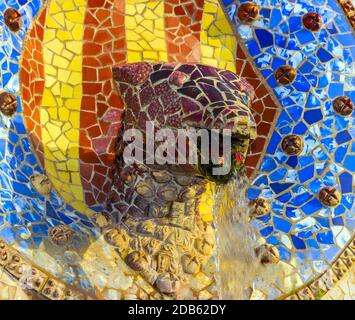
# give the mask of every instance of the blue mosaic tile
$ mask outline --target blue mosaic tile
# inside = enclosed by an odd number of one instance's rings
[[[242,41],[259,69],[261,75],[273,90],[282,108],[264,156],[253,180],[252,193],[247,193],[251,199],[261,195],[256,191],[270,188],[274,195],[271,199],[273,203],[272,217],[259,226],[260,231],[278,229],[278,234],[272,235],[280,240],[291,232],[292,249],[286,251],[281,244],[278,248],[282,259],[287,261],[298,252],[306,252],[303,258],[299,256],[300,265],[311,256],[306,253],[312,252],[311,259],[331,261],[343,247],[337,245],[330,224],[341,226],[353,233],[354,225],[345,220],[345,215],[354,218],[355,210],[353,205],[354,199],[353,177],[355,169],[355,149],[354,138],[355,116],[344,118],[335,114],[332,107],[332,100],[341,94],[355,99],[355,88],[353,76],[355,53],[355,40],[349,24],[335,0],[302,0],[284,1],[258,0],[254,2],[262,8],[263,24],[256,23],[250,26],[256,36],[244,34]],[[304,148],[299,156],[286,157],[279,146],[282,138],[291,132],[303,136]],[[334,208],[324,208],[317,198],[317,192],[326,185],[334,186],[343,193],[342,204]],[[297,70],[296,82],[288,86],[280,86],[276,83],[273,71],[282,64],[294,66]],[[315,10],[321,15],[324,25],[320,31],[312,33],[302,27],[302,14]],[[295,227],[307,217],[314,219],[304,225],[307,229],[294,234]],[[282,169],[296,170],[297,178],[291,182]],[[225,4],[227,13],[235,12],[240,4],[234,3]],[[241,29],[240,22],[231,16],[232,23],[237,33]],[[277,54],[271,52],[271,48],[280,48]],[[292,231],[286,231],[290,222]],[[324,270],[323,264],[316,271]],[[315,256],[314,249],[320,249]],[[279,209],[277,203],[283,204]]]

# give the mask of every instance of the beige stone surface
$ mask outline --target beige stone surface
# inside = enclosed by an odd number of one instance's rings
[[[8,274],[0,269],[0,300],[32,300],[32,297],[28,295],[22,290],[21,285],[18,281],[13,280]]]

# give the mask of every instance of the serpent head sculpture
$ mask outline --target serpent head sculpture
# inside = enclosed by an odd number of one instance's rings
[[[98,26],[100,33],[90,40],[90,33],[96,22],[89,17],[90,9],[85,20],[76,21],[78,37],[88,39],[83,41],[52,37],[52,31],[58,27],[48,22],[55,13],[54,3],[49,2],[39,14],[27,38],[22,60],[21,75],[24,116],[31,144],[47,176],[33,175],[31,181],[39,193],[46,195],[51,189],[58,192],[66,204],[94,221],[105,235],[105,239],[116,248],[123,260],[133,269],[139,271],[148,282],[162,293],[174,295],[180,283],[197,273],[213,253],[215,239],[211,221],[202,214],[202,200],[210,190],[210,180],[220,185],[232,181],[243,168],[250,141],[256,138],[256,124],[249,108],[254,97],[253,87],[245,80],[229,70],[235,70],[235,40],[229,28],[225,39],[231,39],[231,44],[215,68],[194,53],[192,57],[175,59],[176,63],[168,62],[142,62],[129,63],[130,58],[120,52],[128,49],[121,43],[122,2],[94,12],[99,16],[101,11],[114,16],[110,23],[113,33],[108,37],[103,36],[108,26],[103,22]],[[198,150],[198,163],[172,164],[128,164],[124,162],[123,153],[127,144],[123,136],[131,129],[137,130],[146,138],[146,122],[154,124],[154,130],[169,129],[176,138],[180,129],[205,129],[210,139],[214,130],[230,129],[232,149],[227,159],[221,159],[221,163],[203,162],[200,142],[187,139],[185,145],[188,155],[193,148]],[[214,169],[222,165],[225,160],[230,160],[231,168],[227,174],[214,174]],[[53,63],[59,67],[58,80],[53,75]],[[225,17],[216,4],[220,21],[225,21]],[[179,147],[177,143],[173,153],[179,154]],[[168,61],[163,55],[160,61]],[[155,143],[154,150],[160,144]]]
[[[307,1],[303,0],[268,1],[168,0],[46,0],[4,1],[0,7],[1,33],[0,58],[2,65],[0,84],[0,162],[1,168],[0,269],[17,279],[19,286],[29,288],[45,298],[56,299],[72,298],[93,293],[96,298],[133,299],[160,298],[160,293],[172,296],[205,299],[217,297],[214,268],[223,269],[213,258],[220,256],[221,244],[214,253],[214,231],[219,234],[218,243],[245,248],[243,235],[224,231],[218,217],[225,217],[218,204],[238,203],[238,213],[249,207],[249,216],[253,226],[267,243],[255,249],[251,240],[249,252],[263,264],[278,262],[285,275],[272,285],[254,286],[252,297],[305,299],[318,298],[319,292],[325,293],[353,267],[354,237],[353,233],[355,152],[354,141],[353,31],[355,10],[350,0]],[[232,153],[213,162],[205,162],[202,140],[155,140],[147,139],[147,123],[152,124],[154,134],[167,129],[175,139],[181,130],[203,131],[211,140],[216,129],[231,129]],[[155,150],[167,147],[177,157],[184,146],[188,154],[197,149],[198,161],[193,163],[151,163],[151,144]],[[127,163],[124,155],[132,144],[125,138],[132,129],[142,137],[143,162]],[[252,182],[247,190],[235,183],[245,172]],[[227,175],[214,173],[226,163],[232,163]],[[239,260],[247,261],[246,272],[252,274],[250,261],[237,251]],[[215,193],[217,201],[212,202],[213,186],[218,184],[227,184]],[[76,271],[67,278],[74,255]],[[245,278],[241,267],[233,264],[232,269]],[[232,186],[234,193],[225,197],[219,197]],[[247,287],[229,278],[221,283],[237,283],[240,288]],[[222,239],[224,234],[236,234],[236,239]],[[179,294],[185,283],[190,284],[184,294]],[[240,228],[246,232],[250,226],[245,222]],[[31,274],[24,273],[25,265],[32,268]],[[78,296],[71,294],[79,289],[85,290]],[[225,141],[223,134],[218,136],[218,142]]]
[[[141,62],[115,67],[113,71],[115,81],[125,104],[125,113],[121,130],[117,142],[114,180],[108,202],[107,212],[98,214],[94,218],[97,224],[104,229],[106,240],[117,248],[119,253],[129,266],[143,274],[147,280],[161,292],[167,294],[174,294],[178,288],[180,281],[186,281],[189,275],[197,272],[213,253],[214,241],[213,229],[209,223],[202,220],[198,210],[201,195],[206,191],[206,185],[209,179],[219,183],[227,183],[242,169],[249,142],[256,134],[255,123],[249,107],[254,95],[252,87],[243,79],[231,72],[200,64],[149,63]],[[226,175],[213,175],[214,163],[200,164],[201,156],[197,164],[163,164],[143,162],[138,164],[128,164],[124,161],[123,152],[128,143],[123,140],[124,132],[134,128],[146,136],[146,125],[148,121],[154,124],[155,129],[169,129],[178,136],[178,129],[204,128],[209,132],[214,129],[230,129],[232,133],[231,138],[231,168]],[[183,141],[188,151],[194,146],[195,141]],[[152,155],[145,151],[145,160]],[[179,152],[177,143],[173,154]],[[156,148],[159,142],[154,142]]]

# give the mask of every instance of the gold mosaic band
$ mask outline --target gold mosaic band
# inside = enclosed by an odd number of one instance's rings
[[[60,280],[36,265],[35,265],[16,250],[9,246],[4,239],[0,236],[0,268],[6,272],[9,276],[19,283],[26,293],[35,298],[53,300],[94,300],[95,298],[80,290],[71,286]]]
[[[297,289],[296,291],[278,298],[278,300],[318,300],[327,293],[330,289],[334,287],[336,283],[342,279],[352,268],[355,264],[355,235],[352,238],[342,251],[339,254],[332,264],[330,268],[323,272],[322,274],[308,282],[308,283]]]
[[[342,7],[351,24],[354,29],[355,27],[355,10],[354,6],[352,2],[352,0],[338,0],[339,3]]]
[[[26,293],[36,298],[54,300],[95,300],[96,298],[65,283],[31,262],[16,250],[12,248],[0,236],[0,268],[8,274],[25,288]],[[332,264],[331,268],[325,271],[320,275],[295,291],[283,296],[279,297],[278,300],[313,300],[320,299],[339,281],[351,270],[355,263],[355,235],[342,252],[338,256]]]

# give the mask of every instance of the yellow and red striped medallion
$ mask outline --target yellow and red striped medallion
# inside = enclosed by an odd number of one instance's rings
[[[91,214],[96,206],[104,204],[111,184],[114,155],[114,142],[120,126],[123,104],[115,89],[112,77],[112,66],[132,62],[148,61],[155,62],[180,62],[201,63],[237,72],[246,77],[257,88],[258,98],[255,112],[259,123],[263,123],[262,116],[265,108],[271,99],[249,63],[239,59],[242,51],[218,0],[197,0],[193,1],[165,0],[152,1],[148,0],[51,0],[44,5],[27,36],[22,62],[21,74],[25,121],[32,144],[45,171],[56,189],[66,202],[82,213]],[[251,167],[255,167],[255,157],[259,154],[251,154]]]

